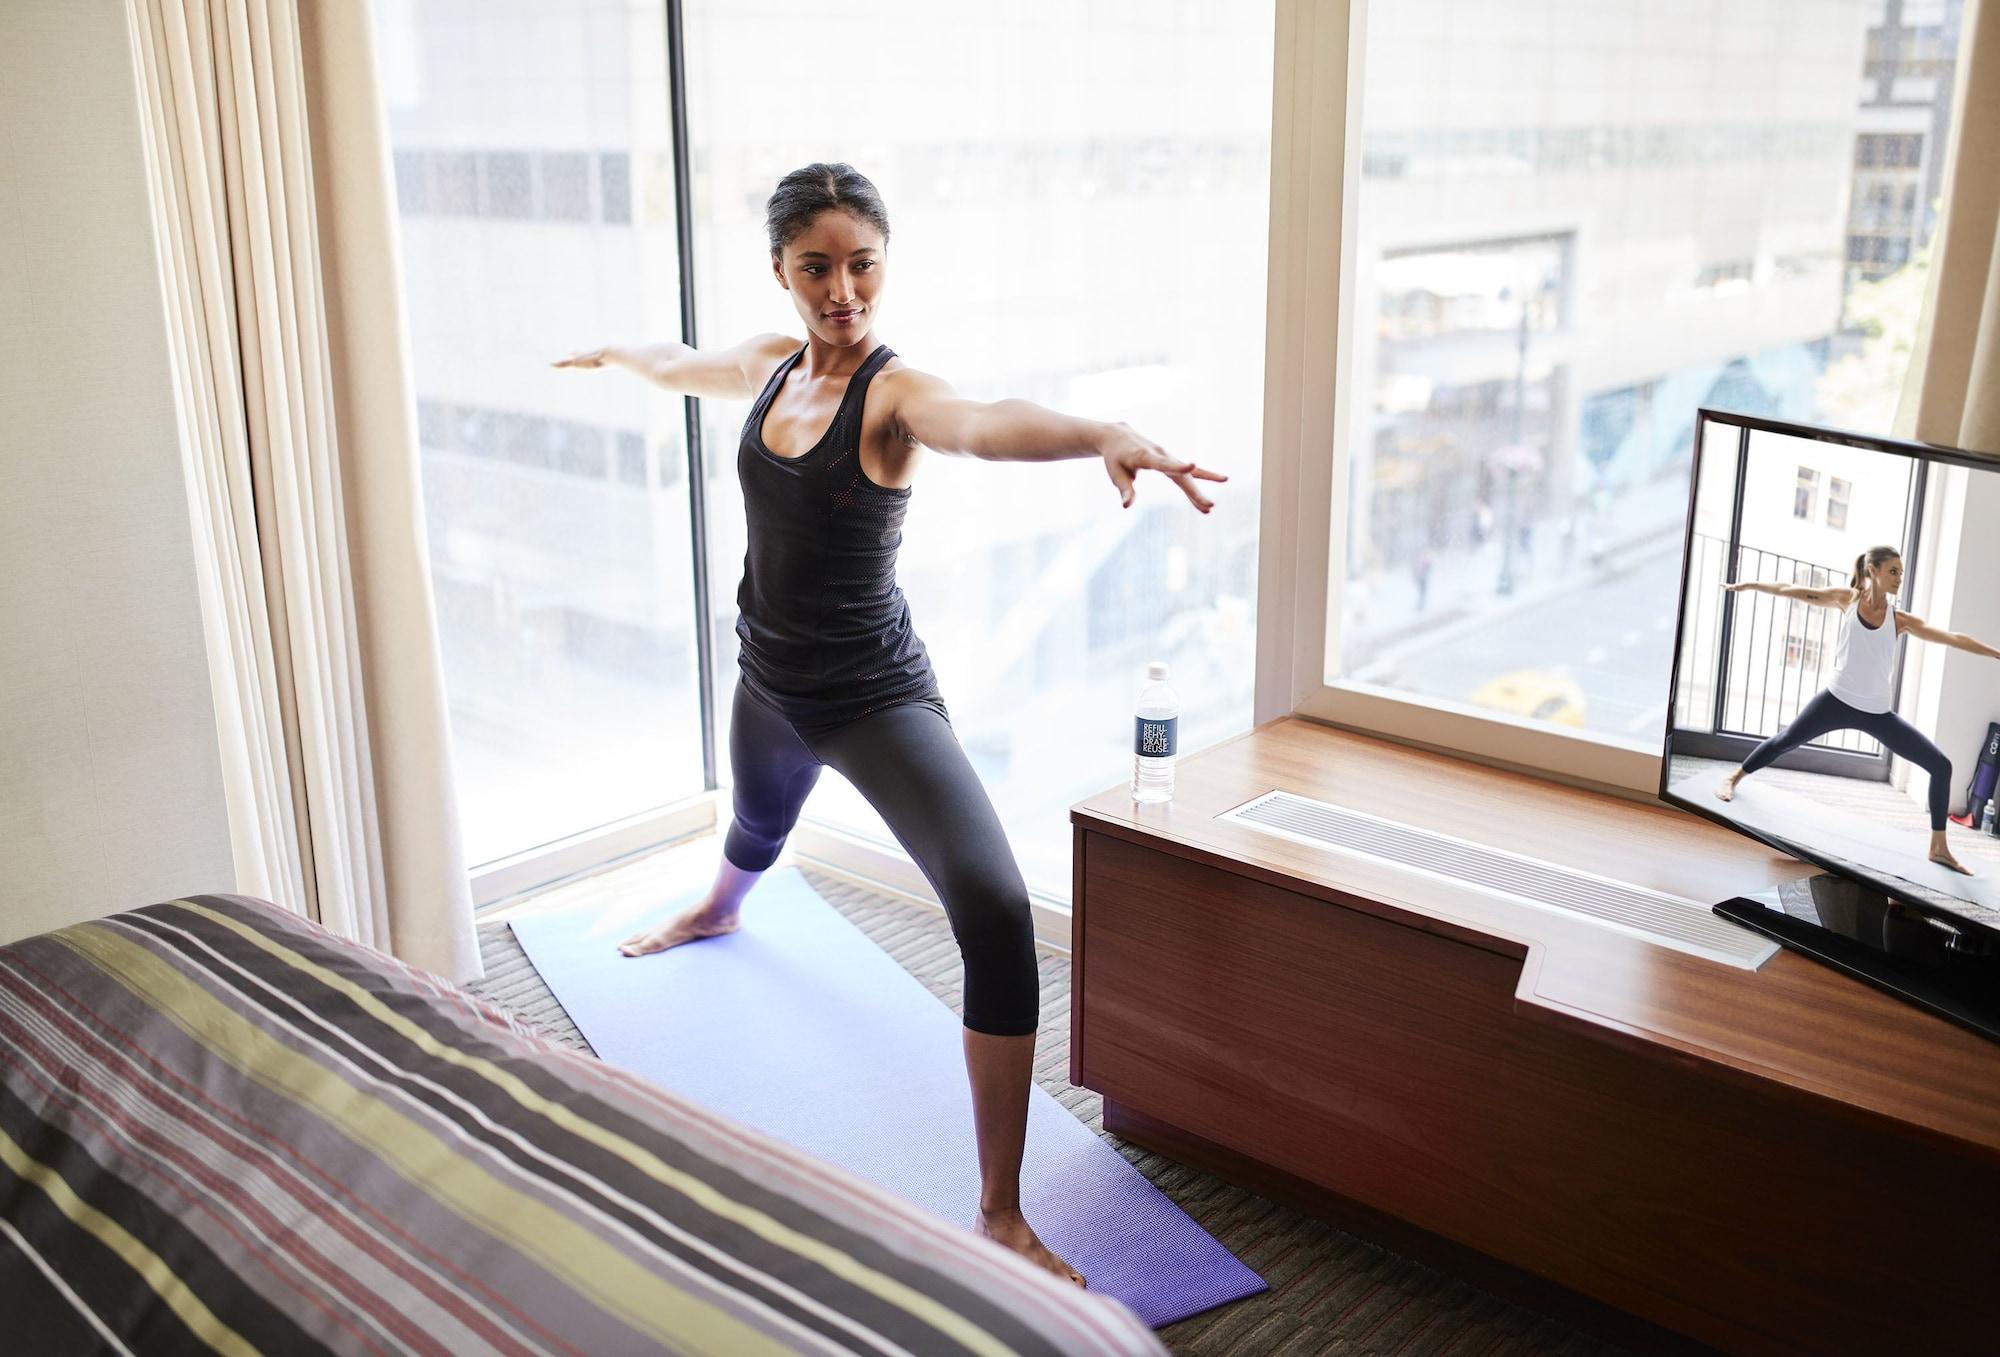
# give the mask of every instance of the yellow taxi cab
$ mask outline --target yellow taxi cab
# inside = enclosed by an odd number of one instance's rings
[[[1477,705],[1539,720],[1579,727],[1585,724],[1585,699],[1580,685],[1565,675],[1546,670],[1522,669],[1503,674],[1487,682],[1473,693],[1470,700]]]

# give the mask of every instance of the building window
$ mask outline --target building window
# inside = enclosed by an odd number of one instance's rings
[[[570,475],[593,480],[602,480],[605,476],[605,462],[604,431],[598,427],[565,420],[554,421],[555,462],[556,469]]]
[[[625,485],[643,488],[648,483],[645,440],[638,432],[626,432],[619,435],[619,478]]]
[[[1848,480],[1832,476],[1829,480],[1829,489],[1825,520],[1828,527],[1837,531],[1844,531],[1847,523],[1851,486]]]
[[[623,152],[608,152],[599,157],[600,186],[603,221],[608,224],[629,224],[631,220],[630,167],[630,154]]]
[[[432,210],[443,215],[473,216],[478,212],[478,158],[470,152],[442,152],[430,154],[434,190],[429,199]]]
[[[479,456],[492,456],[498,447],[495,411],[461,407],[456,410],[455,436],[452,442],[452,450]]]
[[[502,454],[507,460],[521,466],[536,469],[549,469],[551,464],[550,421],[542,417],[502,412],[500,419]]]
[[[1696,288],[1716,289],[1731,284],[1749,284],[1753,275],[1754,261],[1750,259],[1737,259],[1709,266],[1698,274],[1695,283]]]
[[[1808,521],[1814,517],[1817,503],[1820,474],[1817,470],[1802,466],[1798,468],[1793,513],[1795,518]]]
[[[542,199],[541,218],[564,221],[586,221],[590,219],[589,159],[584,154],[573,152],[542,153],[537,158],[541,175]]]
[[[524,220],[533,217],[532,176],[530,158],[526,153],[491,151],[480,154],[481,176],[479,206],[480,215],[494,218]]]

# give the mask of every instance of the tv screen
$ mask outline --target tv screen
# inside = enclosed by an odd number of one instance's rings
[[[1692,490],[1661,785],[1661,798],[1876,890],[1895,915],[1946,953],[1994,955],[2000,935],[2000,838],[1982,830],[2000,786],[2000,462],[1957,450],[1705,409],[1697,417]],[[1867,894],[1842,887],[1765,902],[1814,923],[1834,925],[1845,915],[1850,934],[1887,936],[1886,921],[1868,918]]]

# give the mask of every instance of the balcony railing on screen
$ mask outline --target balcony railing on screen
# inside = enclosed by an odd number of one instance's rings
[[[1833,609],[1760,592],[1724,593],[1729,544],[1726,538],[1697,533],[1692,538],[1675,727],[1761,741],[1783,728],[1832,677],[1840,614]],[[1827,587],[1847,583],[1849,570],[1739,544],[1735,579]],[[1857,731],[1837,731],[1810,743],[1812,747],[1879,757],[1881,745]],[[1723,651],[1725,605],[1731,607],[1726,656]]]

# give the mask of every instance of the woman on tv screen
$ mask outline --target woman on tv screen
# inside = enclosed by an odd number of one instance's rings
[[[1938,746],[1893,710],[1899,638],[1906,635],[2000,659],[2000,651],[1970,636],[1936,628],[1893,605],[1903,583],[1904,566],[1898,549],[1878,544],[1857,557],[1850,585],[1819,588],[1762,581],[1725,582],[1724,590],[1761,592],[1840,610],[1843,615],[1836,643],[1835,673],[1827,688],[1808,702],[1789,725],[1757,746],[1736,770],[1724,778],[1714,793],[1725,802],[1733,798],[1737,781],[1769,765],[1786,752],[1838,729],[1860,729],[1897,755],[1923,768],[1929,774],[1930,860],[1969,876],[1973,873],[1950,853],[1946,836],[1952,764]]]

